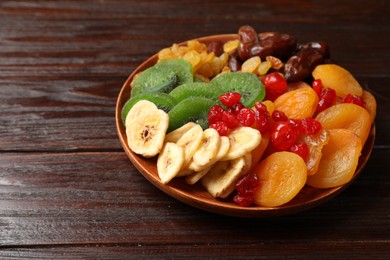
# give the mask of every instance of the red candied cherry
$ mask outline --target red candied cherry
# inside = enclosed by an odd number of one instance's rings
[[[334,89],[328,88],[324,88],[321,92],[317,108],[317,111],[318,113],[335,104],[337,96],[336,97],[336,92]]]
[[[239,112],[237,116],[238,121],[244,126],[252,126],[255,122],[255,111],[249,108],[242,108]]]
[[[309,150],[308,146],[304,143],[296,143],[298,144],[294,144],[290,149],[290,151],[298,155],[305,160],[306,160],[309,154]]]
[[[238,193],[233,197],[233,201],[238,205],[243,207],[247,207],[251,205],[254,201],[253,195],[251,195]]]
[[[323,87],[321,79],[317,79],[312,82],[312,87],[313,89],[317,94],[319,98],[321,96],[321,92]]]
[[[257,111],[262,112],[266,112],[268,111],[266,105],[265,105],[262,103],[257,101],[254,106]]]
[[[265,134],[269,132],[271,128],[271,120],[270,115],[266,112],[257,110],[256,112],[255,110],[255,116],[256,128],[262,133],[260,134]]]
[[[250,206],[254,201],[253,195],[256,190],[258,189],[260,183],[259,182],[257,175],[253,173],[249,173],[239,178],[235,186],[238,193],[234,196],[233,201],[237,204],[241,206]]]
[[[322,128],[322,126],[320,122],[313,118],[310,117],[300,120],[300,125],[301,125],[300,129],[304,134],[313,135],[317,134]]]
[[[220,99],[221,103],[227,107],[232,107],[237,104],[240,100],[241,99],[241,95],[237,92],[228,92],[220,96],[219,97],[219,101]]]
[[[218,121],[218,122],[211,124],[210,123],[210,128],[212,128],[218,131],[219,135],[222,136],[227,136],[229,132],[229,129],[227,125],[225,125],[227,124],[221,121]]]
[[[239,126],[240,122],[239,121],[234,114],[230,113],[226,111],[225,110],[222,114],[222,119],[221,119],[230,129],[234,129]]]
[[[345,96],[343,100],[343,103],[350,103],[358,105],[364,108],[365,108],[366,104],[364,100],[360,97],[356,95],[349,94]]]
[[[222,115],[225,111],[222,107],[218,105],[215,105],[211,107],[208,114],[208,120],[209,124],[213,124],[217,122],[222,120]]]
[[[284,112],[278,110],[274,110],[272,114],[272,118],[275,122],[282,121],[287,121],[288,119],[288,118]]]
[[[271,131],[270,140],[272,145],[276,150],[281,151],[288,151],[293,146],[297,139],[298,134],[296,130],[294,129],[293,125],[288,122],[282,121],[278,121],[280,122],[276,122],[275,126],[272,132]]]
[[[236,116],[239,114],[240,110],[244,108],[245,106],[240,102],[238,102],[238,103],[233,106],[234,107],[229,107],[228,110],[229,113],[231,113]]]
[[[299,133],[303,133],[302,124],[301,125],[301,120],[297,119],[294,119],[288,118],[287,122]]]
[[[277,72],[273,72],[271,73],[266,75],[262,80],[263,83],[265,87],[266,93],[266,99],[273,101],[278,97],[284,93],[287,92],[287,83],[286,79],[279,73]]]

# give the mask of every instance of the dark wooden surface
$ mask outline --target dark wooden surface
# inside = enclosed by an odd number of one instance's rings
[[[390,21],[389,0],[364,1],[288,1],[284,0],[266,1],[97,1],[13,1],[1,0],[0,5],[0,258],[75,259],[81,258],[142,259],[297,259],[390,259],[390,139],[389,128],[390,104]],[[333,200],[314,209],[290,216],[267,219],[243,219],[216,215],[193,208],[171,198],[154,187],[133,167],[120,146],[116,131],[114,114],[117,95],[127,77],[142,61],[162,48],[177,42],[213,34],[234,33],[244,24],[252,25],[259,31],[276,31],[294,34],[300,41],[323,40],[328,42],[334,59],[353,73],[363,86],[373,92],[378,102],[377,137],[372,156],[359,178],[347,189]]]

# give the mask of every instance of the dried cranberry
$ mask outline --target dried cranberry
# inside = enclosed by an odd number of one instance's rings
[[[336,97],[336,92],[334,89],[328,88],[324,88],[321,92],[320,97],[317,108],[317,111],[318,113],[324,110],[329,107],[333,106],[335,104],[337,96]]]
[[[239,126],[240,122],[239,121],[234,114],[230,113],[226,111],[224,111],[222,115],[222,121],[229,127],[227,128],[233,129]]]
[[[278,97],[287,91],[287,82],[285,78],[280,74],[277,72],[273,72],[269,74],[268,74],[264,77],[262,81],[265,87],[266,93],[266,99],[273,101]]]
[[[267,108],[263,103],[259,102],[255,102],[255,106],[254,104],[256,110],[262,112],[267,112]]]
[[[242,108],[239,113],[238,112],[237,118],[242,125],[245,126],[252,126],[255,122],[255,111],[249,108]]]
[[[210,123],[210,128],[212,128],[218,131],[219,135],[222,136],[227,136],[229,132],[229,129],[227,125],[225,125],[227,124],[221,121],[218,121],[218,122],[211,124]]]
[[[272,132],[271,133],[270,138],[272,146],[277,150],[282,151],[286,151],[290,149],[294,144],[296,141],[298,136],[297,132],[292,125],[288,122],[282,121],[278,121],[280,122],[276,122],[275,126]]]
[[[259,181],[257,175],[253,173],[248,173],[239,178],[235,185],[236,189],[239,193],[246,194],[252,194],[256,191],[259,186]]]
[[[211,107],[208,114],[208,120],[209,124],[213,124],[217,122],[222,120],[222,115],[224,111],[224,110],[221,106],[217,105],[215,105]]]
[[[302,119],[300,122],[302,127],[300,128],[302,129],[304,134],[306,134],[313,135],[318,133],[322,128],[322,127],[321,123],[317,120],[313,118],[309,117],[309,118]]]
[[[250,173],[240,177],[236,183],[235,187],[238,192],[237,195],[234,196],[233,201],[237,204],[241,206],[247,206],[251,205],[254,201],[253,195],[254,193],[258,188],[260,183],[259,182],[257,175],[253,173]]]
[[[297,143],[299,144],[294,144],[290,149],[290,151],[298,155],[305,160],[308,156],[309,154],[309,150],[308,146],[304,143]]]
[[[256,128],[262,133],[260,134],[265,134],[269,132],[271,128],[271,120],[270,115],[266,112],[257,110],[256,112],[255,110],[255,116]]]
[[[360,97],[355,95],[349,94],[345,96],[343,100],[343,103],[350,103],[358,105],[364,108],[365,108],[366,104],[364,100]]]
[[[312,87],[313,89],[317,94],[319,98],[321,95],[321,91],[323,86],[322,83],[321,79],[317,79],[312,82]]]
[[[220,100],[222,104],[228,107],[232,107],[237,104],[240,100],[241,99],[241,95],[237,92],[228,92],[224,94],[220,96],[219,95],[219,100]]]
[[[228,112],[231,113],[236,116],[238,115],[241,109],[245,108],[245,106],[240,102],[237,103],[237,104],[232,107],[230,107],[228,108]]]
[[[275,122],[282,121],[287,121],[288,119],[288,118],[284,112],[278,110],[274,110],[272,114],[272,118]]]
[[[238,205],[243,207],[247,207],[251,205],[254,201],[254,199],[252,195],[250,195],[238,193],[233,197],[233,201]]]

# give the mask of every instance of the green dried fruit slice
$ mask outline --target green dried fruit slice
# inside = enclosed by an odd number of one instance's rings
[[[189,83],[183,84],[179,86],[172,90],[169,94],[170,95],[175,98],[176,101],[179,102],[189,97],[196,97],[194,96],[202,97],[211,98],[209,99],[217,100],[219,96],[223,94],[224,92],[222,89],[209,83],[193,82],[194,83]]]
[[[131,96],[135,96],[142,93],[149,92],[160,91],[158,92],[168,93],[174,88],[185,83],[194,82],[194,74],[192,66],[189,62],[183,59],[172,59],[170,60],[162,61],[147,69],[138,74],[132,84]],[[172,84],[173,81],[176,84]]]
[[[254,74],[245,72],[231,72],[229,73],[223,73],[211,80],[211,84],[212,84],[220,88],[225,92],[237,92],[241,94],[241,103],[247,107],[253,107],[256,101],[263,101],[265,94],[265,89],[263,83]]]

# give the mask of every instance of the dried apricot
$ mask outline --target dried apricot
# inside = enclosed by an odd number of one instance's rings
[[[312,73],[314,79],[321,79],[323,87],[328,88],[333,88],[336,92],[337,96],[343,97],[349,94],[360,96],[363,94],[363,90],[358,82],[349,71],[335,64],[323,64],[316,66]]]
[[[377,105],[375,97],[369,92],[365,90],[363,91],[363,95],[361,96],[365,103],[366,104],[365,109],[367,110],[370,115],[371,119],[371,123],[373,123],[375,119],[376,115],[376,111]]]
[[[322,148],[322,157],[317,172],[313,175],[307,177],[307,184],[316,188],[328,188],[340,186],[350,181],[355,173],[362,148],[362,144],[361,139],[354,134],[351,130],[345,129],[329,129],[329,142]]]
[[[371,119],[370,115],[367,110],[360,106],[354,104],[348,103],[342,103],[330,107],[319,113],[316,118],[321,124],[323,128],[328,129],[336,129],[340,128],[344,129],[348,129],[354,132],[357,136],[361,138],[363,144],[364,144],[369,134],[371,127]]]
[[[288,202],[295,197],[304,186],[306,182],[307,176],[306,164],[300,156],[290,152],[275,152],[260,162],[254,170],[254,172],[258,177],[260,183],[259,187],[254,194],[254,198],[256,205],[273,207],[282,205]]]
[[[289,118],[296,119],[303,119],[308,117],[312,117],[316,110],[318,103],[318,96],[316,92],[310,87],[302,87],[304,88],[299,88],[295,90],[286,92],[280,96],[274,101],[275,109],[284,112]]]

